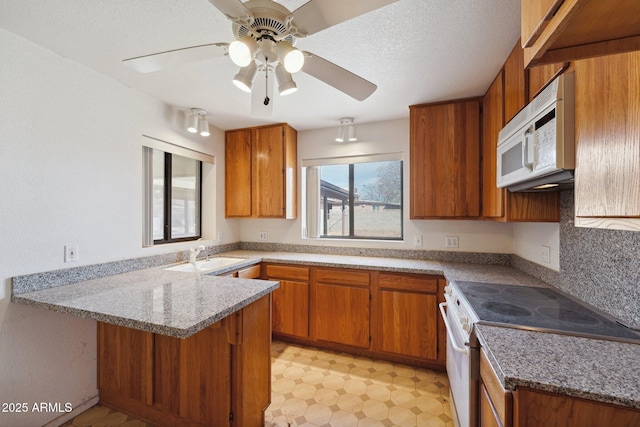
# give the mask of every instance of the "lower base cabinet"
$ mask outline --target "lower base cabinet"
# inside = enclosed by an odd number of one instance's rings
[[[399,274],[379,273],[378,280],[377,298],[378,314],[378,349],[383,352],[425,359],[438,359],[438,279],[414,274]]]
[[[640,410],[563,395],[525,388],[518,388],[514,393],[514,416],[513,427],[623,427],[640,426]]]
[[[513,418],[512,411],[513,406],[512,399],[512,393],[505,390],[489,362],[484,350],[480,351],[480,375],[479,398],[479,421],[480,427],[511,427]]]
[[[280,281],[281,288],[273,292],[273,335],[279,340],[383,359],[441,370],[445,369],[446,341],[446,332],[438,310],[438,303],[443,300],[445,282],[444,277],[420,274],[388,272],[347,268],[336,268],[266,263],[262,270],[264,279]]]
[[[518,387],[514,392],[504,390],[501,383],[490,364],[483,349],[480,364],[480,378],[479,415],[480,427],[623,427],[640,426],[640,410],[554,393],[522,387]]]
[[[98,386],[101,403],[151,422],[155,425],[171,427],[190,426],[223,426],[264,427],[264,410],[270,404],[270,348],[271,338],[270,315],[270,296],[266,296],[186,339],[181,339],[98,322]]]

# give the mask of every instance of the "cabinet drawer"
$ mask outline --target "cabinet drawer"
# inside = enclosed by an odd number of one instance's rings
[[[299,267],[284,265],[279,265],[267,264],[266,267],[266,275],[268,279],[275,278],[279,278],[292,280],[305,281],[309,281],[309,267]]]
[[[259,278],[261,273],[260,265],[258,264],[259,265],[255,265],[248,267],[242,269],[237,272],[237,277],[239,278],[243,278],[252,279]]]
[[[340,269],[317,269],[316,274],[316,282],[320,283],[333,284],[367,287],[369,286],[370,276],[369,271],[364,271]]]
[[[378,280],[379,288],[383,289],[400,290],[404,290],[408,291],[433,294],[437,293],[438,282],[437,278],[429,278],[417,275],[412,275],[381,273]]]

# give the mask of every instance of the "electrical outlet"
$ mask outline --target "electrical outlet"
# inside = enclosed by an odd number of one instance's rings
[[[268,232],[266,231],[260,231],[259,234],[259,240],[263,241],[267,241],[268,239]]]
[[[65,245],[64,250],[65,248],[65,256],[64,261],[65,263],[76,262],[79,260],[78,245]]]
[[[416,234],[418,235],[414,235],[414,247],[422,247],[423,245],[423,235],[421,234]]]
[[[540,250],[540,260],[545,263],[550,264],[550,248],[549,246],[541,245]]]
[[[445,239],[445,248],[459,248],[459,237],[457,236],[446,236]]]
[[[217,232],[217,243],[222,243],[223,239],[223,233],[221,232]]]

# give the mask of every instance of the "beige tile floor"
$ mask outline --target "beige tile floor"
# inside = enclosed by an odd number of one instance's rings
[[[453,427],[449,402],[449,389],[446,374],[392,363],[278,342],[272,344],[272,402],[266,413],[266,427]],[[149,424],[105,407],[97,405],[61,427],[154,427]]]
[[[453,426],[449,401],[449,389],[446,374],[418,368],[339,353],[309,348],[274,341],[272,348],[272,402],[266,413],[267,426],[280,427],[296,426],[303,427],[449,427]]]

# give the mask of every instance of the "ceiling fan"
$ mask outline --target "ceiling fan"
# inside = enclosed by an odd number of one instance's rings
[[[213,43],[156,53],[123,60],[125,64],[138,72],[147,73],[189,62],[228,55],[240,70],[233,80],[235,85],[246,92],[251,92],[254,80],[258,71],[275,74],[280,95],[286,95],[298,89],[291,75],[301,70],[359,101],[366,99],[376,90],[377,86],[363,78],[329,61],[309,52],[303,52],[294,47],[296,39],[309,36],[330,27],[398,1],[394,0],[311,0],[292,12],[285,7],[271,0],[250,0],[245,3],[239,0],[208,0],[231,21],[235,40],[230,43]],[[264,102],[266,106],[269,101],[268,94]]]

